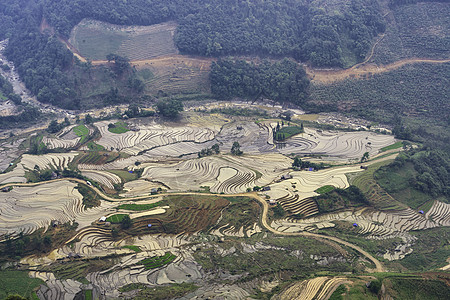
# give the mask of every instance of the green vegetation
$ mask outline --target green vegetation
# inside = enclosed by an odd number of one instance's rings
[[[406,58],[419,58],[448,59],[450,52],[448,34],[450,27],[450,8],[448,3],[436,3],[446,1],[431,1],[434,3],[428,3],[412,4],[418,2],[428,2],[426,1],[403,1],[390,1],[391,3],[396,2],[402,2],[408,5],[395,5],[391,7],[392,11],[392,17],[387,25],[385,37],[378,43],[374,53],[373,61],[378,64],[386,64]]]
[[[142,169],[139,169],[132,171],[132,173],[126,170],[110,170],[108,171],[120,177],[121,178],[123,183],[135,180],[139,178],[141,173],[144,170]]]
[[[171,252],[167,252],[162,256],[156,256],[142,260],[138,263],[145,266],[145,269],[155,269],[171,263],[176,257],[176,256],[171,253]]]
[[[397,201],[382,188],[377,182],[374,177],[375,172],[381,167],[387,165],[393,161],[387,160],[370,165],[367,170],[358,174],[356,177],[351,180],[351,183],[361,190],[365,196],[368,202],[373,206],[380,209],[403,209],[404,205]]]
[[[245,240],[245,243],[253,246],[257,243],[264,248],[254,252],[244,251],[242,240],[228,240],[220,244],[220,247],[227,250],[233,247],[236,250],[227,255],[219,254],[216,247],[207,247],[198,248],[194,255],[196,261],[200,263],[206,271],[213,271],[216,275],[220,272],[229,272],[233,275],[242,274],[247,274],[245,280],[251,280],[255,278],[260,278],[266,275],[272,276],[280,272],[293,277],[290,278],[303,279],[309,275],[323,270],[332,271],[343,271],[351,269],[350,263],[332,262],[325,266],[314,264],[311,255],[334,257],[339,256],[338,252],[333,248],[321,242],[311,239],[299,237],[283,237],[281,238],[270,235],[264,239],[262,236],[255,236],[250,239]]]
[[[17,294],[26,298],[34,298],[35,296],[34,290],[44,283],[41,279],[30,278],[27,271],[0,271],[0,298],[2,299],[6,298],[9,294]]]
[[[142,252],[141,248],[139,246],[131,245],[126,245],[121,248],[125,248],[135,251],[137,253]]]
[[[112,258],[105,258],[101,260],[95,259],[72,259],[63,263],[55,262],[49,265],[39,266],[39,271],[46,272],[50,272],[54,273],[55,277],[60,280],[69,279],[76,280],[83,283],[88,284],[86,277],[88,273],[100,271],[105,270],[112,267],[116,261]]]
[[[161,205],[161,202],[156,202],[158,203],[144,204],[123,204],[118,206],[117,209],[131,210],[134,211],[144,211],[157,207]]]
[[[353,185],[352,185],[346,189],[335,188],[332,186],[326,186],[319,188],[322,189],[323,187],[324,192],[320,193],[321,195],[313,198],[316,202],[318,206],[319,212],[323,213],[351,207],[355,207],[368,204],[366,198],[359,188]]]
[[[232,146],[231,151],[230,151],[232,155],[234,155],[238,156],[243,154],[243,152],[244,151],[240,150],[240,146],[239,142],[235,141]]]
[[[198,151],[198,156],[199,158],[212,155],[215,154],[219,154],[220,152],[219,144],[215,144],[210,148],[202,149],[199,153]]]
[[[89,150],[94,151],[104,151],[105,149],[104,147],[91,141],[87,143],[87,146]]]
[[[101,199],[99,195],[90,188],[83,184],[78,184],[77,189],[83,197],[83,204],[86,208],[90,208],[100,206],[101,202]]]
[[[128,216],[128,214],[114,214],[116,215],[109,216],[106,220],[106,222],[117,223],[115,224],[120,223],[121,223],[125,216]]]
[[[448,264],[447,259],[450,255],[450,228],[446,227],[439,228],[436,228],[412,232],[412,234],[418,238],[414,245],[414,251],[403,259],[399,261],[401,265],[407,268],[408,270],[417,271],[433,270],[444,266]]]
[[[83,124],[77,126],[72,129],[75,134],[81,138],[79,143],[82,144],[88,139],[89,135],[89,129]]]
[[[287,59],[285,59],[280,62],[272,63],[265,61],[259,65],[251,64],[241,60],[236,61],[228,60],[221,60],[212,63],[211,70],[211,91],[216,97],[223,98],[239,97],[252,99],[253,100],[263,96],[282,103],[286,103],[291,102],[297,104],[301,104],[306,100],[309,81],[303,68],[296,63]]]
[[[283,141],[297,134],[302,133],[304,132],[303,127],[304,126],[288,126],[286,127],[282,127],[279,129],[273,131],[273,136],[276,141]]]
[[[395,70],[374,75],[359,79],[349,79],[329,84],[321,84],[317,83],[310,86],[310,95],[308,105],[315,110],[338,110],[339,103],[349,103],[350,108],[346,110],[370,120],[393,123],[395,116],[401,114],[408,116],[424,118],[417,127],[417,134],[428,138],[431,134],[425,134],[426,130],[424,124],[432,123],[432,120],[441,120],[446,123],[450,116],[450,104],[447,100],[446,95],[450,94],[450,87],[444,79],[450,77],[450,63],[436,64],[417,63],[417,64],[406,65]],[[438,133],[435,139],[440,139]],[[352,99],[350,104],[348,99]]]
[[[379,150],[384,151],[385,151],[401,148],[403,146],[403,142],[397,142],[393,144],[382,148]]]
[[[125,286],[119,289],[122,292],[126,292],[139,289],[139,293],[132,299],[143,300],[162,300],[179,298],[191,292],[195,291],[199,287],[192,283],[170,284],[166,286],[158,286],[156,287],[138,283],[134,283]]]
[[[332,294],[328,300],[343,300],[342,294],[343,294],[348,291],[347,290],[345,286],[346,285],[340,284]]]
[[[309,161],[301,160],[299,156],[296,156],[293,161],[292,166],[295,169],[308,169],[312,168],[314,170],[318,170],[323,169],[328,167],[328,165],[326,165],[323,163],[318,163],[320,164],[314,163]]]
[[[113,124],[111,122],[108,126],[108,131],[112,133],[119,134],[124,133],[128,131],[129,131],[128,126],[125,122],[121,121],[119,121]]]
[[[392,277],[384,280],[383,282],[388,288],[388,292],[394,296],[394,299],[405,299],[418,300],[420,299],[439,300],[447,298],[450,293],[450,287],[442,281],[438,280],[411,279],[407,278],[398,278]]]
[[[169,119],[176,119],[179,115],[179,113],[183,111],[183,106],[182,102],[176,99],[172,98],[166,101],[164,100],[160,100],[155,104],[158,113],[162,116]]]
[[[334,186],[330,185],[326,185],[321,187],[314,191],[319,194],[324,194],[334,190],[335,188]]]
[[[88,300],[92,300],[93,298],[93,291],[91,290],[85,290],[84,293],[85,298],[83,299]]]

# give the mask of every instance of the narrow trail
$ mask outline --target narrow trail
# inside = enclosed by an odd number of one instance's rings
[[[262,207],[262,213],[260,217],[261,224],[269,231],[277,235],[286,236],[300,236],[304,237],[330,241],[346,246],[355,250],[374,263],[376,269],[370,269],[369,272],[385,272],[386,270],[383,266],[380,261],[358,246],[336,237],[312,233],[306,232],[297,232],[293,233],[289,232],[282,232],[272,228],[268,222],[268,218],[269,206],[267,202],[255,192],[234,194],[219,194],[190,192],[168,193],[153,195],[122,198],[114,198],[105,194],[96,187],[91,185],[88,185],[85,180],[74,178],[61,178],[42,182],[32,183],[9,183],[0,186],[0,190],[6,187],[31,187],[54,182],[67,181],[77,182],[90,188],[105,200],[113,202],[130,201],[140,200],[163,196],[180,195],[194,195],[203,196],[226,197],[248,197],[253,199],[260,203]],[[365,163],[365,165],[384,160],[391,159],[397,155],[397,152],[395,154],[368,162]],[[342,248],[331,245],[341,252]]]

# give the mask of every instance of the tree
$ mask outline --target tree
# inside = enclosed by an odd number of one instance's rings
[[[84,120],[86,124],[90,124],[93,123],[93,117],[89,114],[86,115]]]
[[[215,153],[215,154],[219,154],[220,152],[219,146],[218,144],[214,144],[211,148]]]
[[[52,120],[49,125],[47,129],[48,132],[51,133],[55,133],[59,131],[60,130],[60,126],[57,121],[58,120]]]
[[[240,150],[240,146],[239,142],[235,141],[232,146],[231,150],[231,154],[235,155],[239,156],[237,155],[242,155],[243,153],[244,152]]]
[[[121,227],[122,229],[126,229],[130,228],[132,224],[131,219],[129,215],[125,215],[122,220],[121,223]]]
[[[365,152],[362,157],[360,161],[361,163],[368,160],[369,158],[369,152]]]
[[[171,99],[167,101],[160,100],[156,103],[156,107],[159,114],[160,114],[164,117],[171,119],[174,119],[178,117],[180,112],[183,111],[183,105],[181,101],[175,99]]]

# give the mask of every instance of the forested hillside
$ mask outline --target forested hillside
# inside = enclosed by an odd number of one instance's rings
[[[303,103],[307,97],[307,90],[309,83],[304,69],[294,62],[284,58],[284,61],[277,62],[272,64],[266,61],[259,65],[251,64],[244,61],[220,60],[216,63],[212,63],[211,74],[211,87],[213,94],[220,98],[228,98],[237,97],[255,99],[259,97],[269,98],[281,103],[293,103],[299,105]]]
[[[371,40],[379,33],[384,31],[384,21],[380,14],[376,0],[355,0],[323,7],[321,3],[293,0],[267,0],[249,1],[213,0],[201,1],[189,0],[185,1],[177,0],[144,0],[124,2],[116,0],[95,1],[79,0],[75,1],[35,0],[37,4],[38,10],[56,30],[62,36],[67,37],[74,26],[84,18],[91,18],[116,24],[139,25],[147,25],[159,23],[168,20],[176,20],[179,24],[176,37],[176,45],[183,53],[211,56],[219,56],[233,54],[257,54],[275,56],[292,56],[301,61],[307,61],[316,66],[349,66],[362,60],[370,47]],[[9,28],[13,23],[10,11],[16,9],[18,0],[8,0],[4,10],[0,11],[4,16],[5,28]]]

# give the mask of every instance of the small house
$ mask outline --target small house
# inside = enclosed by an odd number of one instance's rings
[[[360,168],[363,169],[367,169],[369,167],[361,165]]]
[[[264,191],[270,191],[271,189],[271,187],[270,186],[266,186],[261,189]]]
[[[292,175],[288,174],[283,175],[281,176],[281,180],[291,179],[292,177]]]
[[[107,220],[106,216],[102,216],[99,220],[101,222],[106,222],[106,218]]]
[[[152,194],[156,194],[158,191],[158,189],[156,188],[152,188],[151,191]]]
[[[105,222],[105,226],[111,226],[111,223],[109,222]]]
[[[56,221],[52,221],[51,225],[53,226],[51,227],[57,227],[59,224],[59,222],[55,220]]]
[[[269,202],[270,205],[276,205],[277,203],[277,201],[273,199],[270,199]]]

